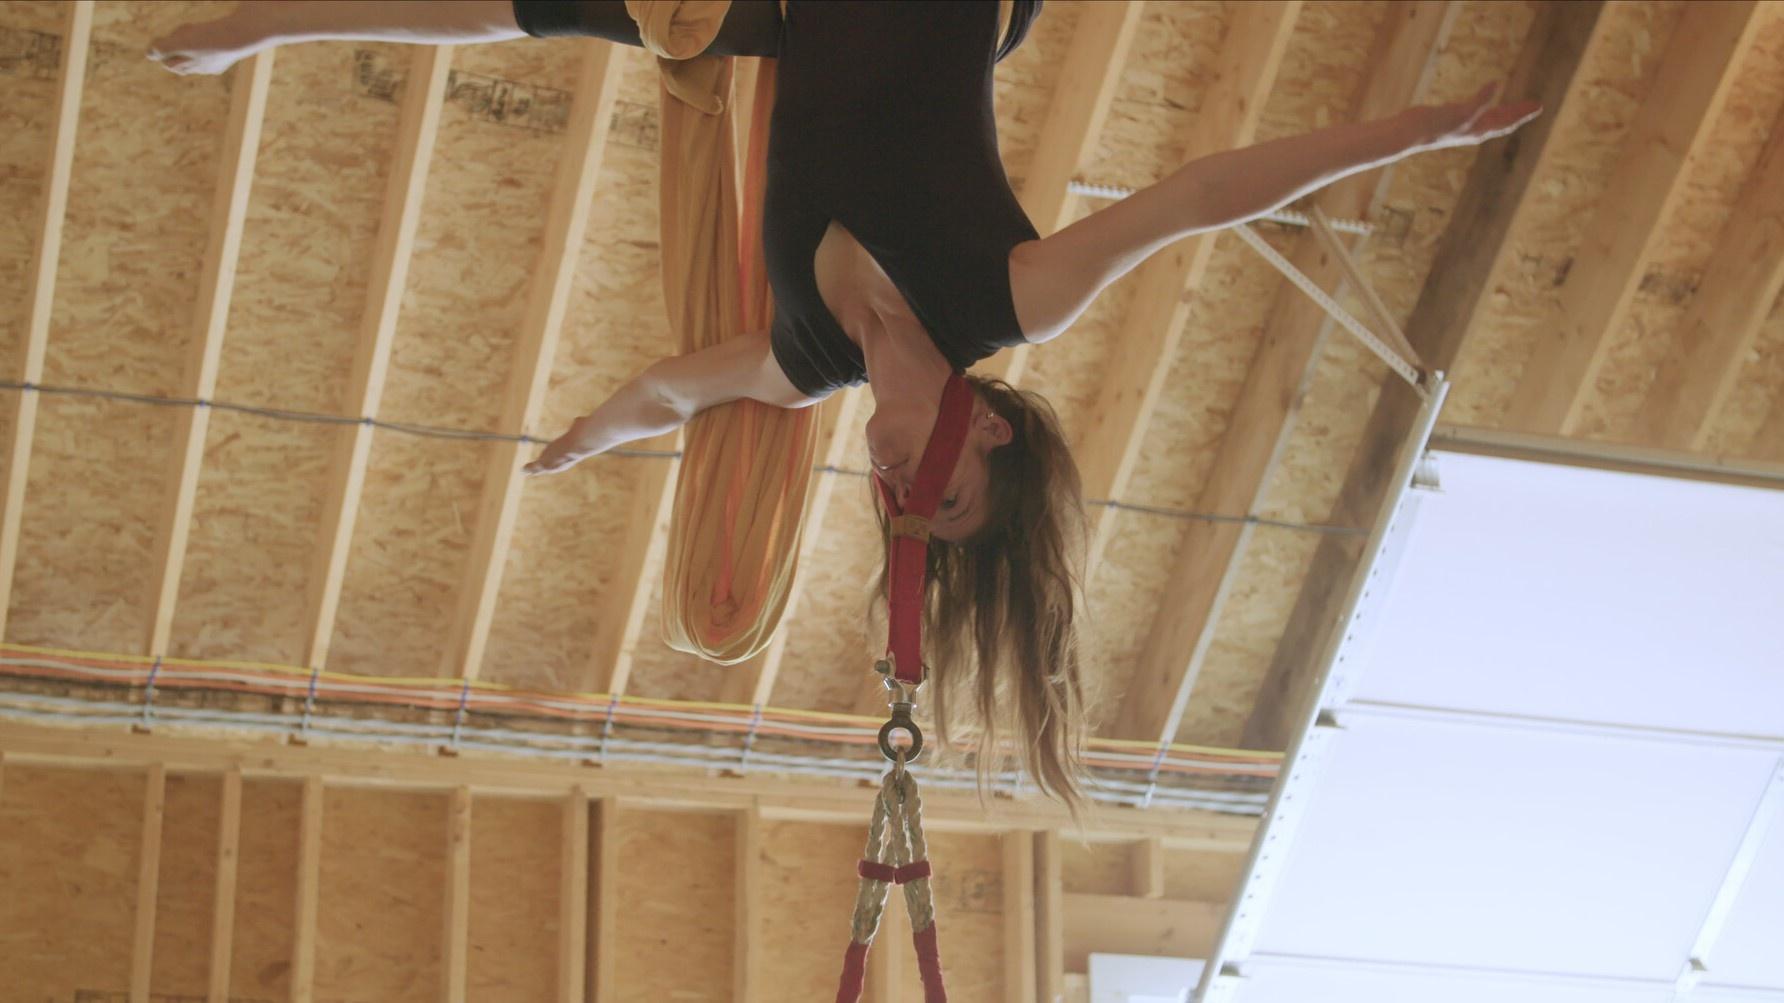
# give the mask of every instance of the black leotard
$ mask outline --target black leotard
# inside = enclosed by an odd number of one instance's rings
[[[778,61],[777,97],[772,119],[764,213],[764,251],[776,307],[771,342],[776,360],[796,388],[814,397],[866,379],[864,358],[821,300],[814,272],[814,254],[832,220],[847,229],[895,284],[942,354],[959,370],[1023,339],[1010,295],[1008,260],[1012,247],[1038,236],[1013,194],[999,156],[992,98],[994,62],[1019,46],[1040,7],[1040,0],[1018,0],[1005,38],[997,39],[997,4],[989,2],[792,2],[782,20],[776,2],[735,3],[710,53],[775,56]],[[516,0],[516,20],[530,35],[591,34],[637,45],[637,32],[619,2],[540,3]]]

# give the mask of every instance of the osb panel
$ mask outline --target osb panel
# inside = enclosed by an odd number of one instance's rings
[[[388,182],[402,91],[396,71],[406,69],[413,47],[349,43],[294,45],[277,50],[218,379],[218,399],[339,414],[363,327],[366,287]]]
[[[1735,390],[1717,417],[1712,420],[1706,451],[1712,454],[1744,455],[1768,459],[1784,459],[1784,298],[1773,307],[1756,340],[1753,353],[1744,365]]]
[[[1062,837],[1059,841],[1061,872],[1064,891],[1074,894],[1133,895],[1131,860],[1133,849],[1129,844],[1110,842],[1088,842]]]
[[[1313,532],[1266,526],[1256,527],[1243,554],[1230,597],[1217,622],[1214,636],[1177,735],[1178,742],[1236,748],[1296,600],[1319,539]]]
[[[1081,3],[1048,3],[1018,50],[996,65],[994,99],[1001,156],[1007,172],[1018,192],[1032,159],[1077,22]]]
[[[765,984],[777,987],[777,997],[790,1000],[819,999],[835,993],[838,961],[850,938],[850,923],[856,890],[855,867],[865,843],[865,826],[843,826],[764,822],[761,841],[762,915],[759,924]]]
[[[326,789],[324,800],[315,983],[317,997],[392,1002],[437,1000],[442,983],[441,958],[446,871],[447,800],[443,795],[355,789]]]
[[[48,395],[41,402],[29,476],[7,639],[13,642],[134,653],[145,647],[155,534],[164,503],[166,463],[175,417],[169,409]]]
[[[1221,3],[1151,2],[1146,4],[1097,146],[1082,172],[1087,181],[1137,188],[1158,181],[1182,164],[1184,130],[1199,110],[1218,57],[1229,15]]]
[[[1510,263],[1488,280],[1493,291],[1487,317],[1464,343],[1454,368],[1455,384],[1445,407],[1444,421],[1497,428],[1513,420],[1507,411],[1540,334],[1560,321],[1559,291],[1587,230],[1602,207],[1602,197],[1629,128],[1646,96],[1683,6],[1678,3],[1656,2],[1608,5],[1600,19],[1603,42],[1598,60],[1582,68],[1575,98],[1563,109],[1550,139],[1548,171],[1534,179],[1525,196],[1525,218],[1510,238]]]
[[[619,879],[616,891],[622,904],[613,943],[619,960],[614,983],[618,998],[705,1001],[729,1000],[733,986],[734,891],[736,882],[734,855],[736,819],[730,815],[654,812],[623,810],[618,813]]]
[[[8,890],[0,899],[0,944],[4,945],[8,993],[17,1000],[72,1000],[77,990],[124,991],[129,986],[144,785],[141,771],[82,771],[8,765],[0,811],[0,886]]]
[[[1122,690],[1143,647],[1155,617],[1186,527],[1184,520],[1134,511],[1116,511],[1103,563],[1096,569],[1087,587],[1087,609],[1083,628],[1083,657],[1093,705],[1090,719],[1094,726],[1114,719],[1120,713]]]
[[[1579,432],[1584,436],[1631,441],[1634,423],[1658,367],[1682,333],[1678,327],[1717,243],[1724,238],[1734,205],[1784,105],[1784,9],[1768,5],[1761,10],[1762,25],[1752,50],[1736,68],[1726,107],[1688,167],[1678,205],[1669,218],[1660,222],[1659,250],[1642,282],[1627,323],[1611,333],[1606,361],[1586,401]]]
[[[167,776],[151,979],[152,992],[173,995],[203,996],[208,987],[220,809],[221,781],[216,775],[192,776]]]
[[[1167,850],[1164,855],[1165,898],[1222,903],[1231,901],[1243,876],[1247,859],[1244,853],[1218,853],[1203,851]]]
[[[84,90],[44,381],[150,393],[171,393],[180,387],[191,336],[196,292],[210,229],[219,151],[233,77],[179,78],[142,57],[150,41],[181,23],[221,13],[215,6],[174,3],[119,3],[100,5],[95,12],[89,73]]]
[[[210,420],[172,634],[172,653],[182,657],[264,661],[292,665],[302,664],[308,631],[307,589],[318,552],[322,486],[328,484],[338,430],[216,410]]]
[[[467,548],[474,533],[487,446],[380,431],[374,436],[362,500],[349,555],[329,665],[341,671],[381,675],[426,676],[439,673],[456,605]]]
[[[936,875],[932,882],[948,989],[960,999],[991,1000],[1000,998],[1003,984],[1003,882],[1001,837],[937,832],[929,837],[930,858]],[[909,943],[910,937],[908,920],[900,917],[901,927],[882,926],[880,936]],[[918,983],[913,957],[907,981]]]
[[[10,319],[0,327],[0,370],[11,380],[18,375],[28,281],[36,249],[37,226],[50,150],[50,128],[58,82],[61,38],[66,22],[66,5],[50,2],[23,2],[0,5],[0,87],[4,87],[8,99],[0,105],[0,218],[13,222],[0,230],[0,311]],[[8,409],[0,409],[0,434],[11,436]]]
[[[554,997],[557,980],[559,897],[564,884],[560,871],[563,809],[558,802],[477,796],[472,805],[468,998],[495,1003],[530,1003]]]
[[[663,622],[663,561],[659,560],[646,569],[645,576],[652,584],[652,591],[634,653],[633,674],[627,692],[638,697],[701,700],[718,700],[722,692],[724,673],[735,670],[713,664],[693,655],[671,649],[664,641]]]
[[[823,530],[812,549],[813,560],[802,564],[803,592],[795,617],[783,629],[790,630],[784,665],[772,698],[776,705],[846,712],[853,710],[856,699],[871,682],[873,659],[883,648],[883,638],[877,646],[867,630],[869,603],[883,553],[866,478],[851,475],[825,474],[837,479]],[[867,469],[864,446],[851,439],[849,463],[851,469]],[[863,410],[871,409],[872,400],[863,401]]]
[[[292,954],[302,790],[298,782],[247,779],[243,783],[240,844],[230,986],[231,996],[252,999],[285,999],[290,995],[290,966]]]

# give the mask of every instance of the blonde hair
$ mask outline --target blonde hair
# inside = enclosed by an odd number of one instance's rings
[[[924,645],[940,738],[947,742],[951,724],[950,705],[968,692],[981,729],[978,761],[982,777],[995,764],[1000,725],[1008,723],[1027,771],[1043,792],[1077,810],[1082,801],[1082,733],[1085,714],[1075,617],[1080,604],[1080,571],[1084,558],[1085,520],[1080,477],[1051,406],[1037,393],[1019,390],[1001,381],[968,375],[977,395],[1011,426],[1012,440],[987,454],[989,514],[984,528],[969,541],[951,543],[933,538],[928,546],[924,612]],[[888,576],[882,562],[875,605],[883,611]],[[883,540],[889,543],[890,529],[884,510],[876,505]],[[1000,688],[1010,702],[1000,708]]]

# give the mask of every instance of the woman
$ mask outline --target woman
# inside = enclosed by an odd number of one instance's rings
[[[705,408],[744,397],[783,407],[807,407],[843,386],[867,381],[876,405],[866,430],[871,461],[898,506],[905,502],[951,375],[1009,345],[1047,342],[1067,329],[1102,289],[1172,241],[1258,217],[1342,177],[1427,150],[1474,144],[1508,133],[1537,114],[1534,104],[1493,107],[1491,87],[1463,105],[1413,108],[1385,120],[1334,128],[1199,159],[1160,182],[1041,240],[1024,216],[1002,171],[992,110],[992,67],[1022,41],[1039,0],[1020,0],[1003,30],[996,4],[791,3],[784,17],[778,0],[735,0],[709,53],[778,58],[764,213],[764,250],[777,310],[773,330],[655,363],[548,446],[527,472],[553,474],[623,443],[673,430]],[[1074,614],[1082,504],[1078,475],[1052,411],[1040,396],[969,376],[975,393],[965,442],[932,525],[925,616],[939,723],[948,725],[947,692],[978,668],[970,689],[989,739],[1000,720],[1012,723],[1031,775],[1048,791],[1076,800],[1080,704]],[[185,27],[157,43],[149,55],[179,73],[217,73],[252,52],[291,41],[351,38],[442,44],[564,34],[596,35],[636,46],[640,37],[621,0],[478,0],[449,4],[256,3],[216,22]]]

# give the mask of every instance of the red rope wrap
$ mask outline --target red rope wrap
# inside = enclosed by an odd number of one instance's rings
[[[943,982],[937,935],[937,924],[931,923],[928,927],[913,934],[913,942],[915,946],[924,994],[925,1003],[946,1003],[947,997]]]
[[[835,1003],[855,1003],[860,999],[864,987],[866,959],[869,948],[868,944],[851,941],[845,955],[844,966]]]

